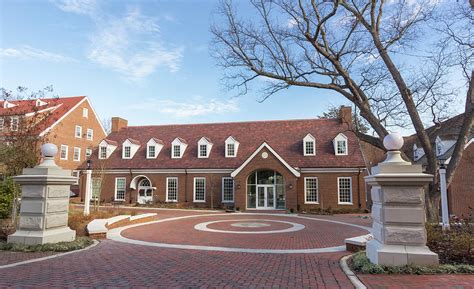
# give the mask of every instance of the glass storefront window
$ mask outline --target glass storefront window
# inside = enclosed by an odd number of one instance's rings
[[[257,170],[249,175],[247,182],[247,208],[257,208],[257,200],[259,200],[259,208],[265,207],[269,208],[284,209],[286,208],[285,200],[285,196],[284,177],[279,173],[273,170]],[[263,191],[261,197],[257,196],[257,191],[259,187],[264,187],[268,187],[265,189],[259,188]]]

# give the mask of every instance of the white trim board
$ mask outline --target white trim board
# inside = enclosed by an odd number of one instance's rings
[[[234,177],[244,169],[248,164],[263,148],[267,148],[287,169],[293,174],[297,177],[300,177],[300,173],[294,168],[289,165],[282,157],[278,155],[276,151],[274,151],[265,141],[260,147],[256,149],[248,159],[240,166],[234,171],[231,174],[232,177]]]

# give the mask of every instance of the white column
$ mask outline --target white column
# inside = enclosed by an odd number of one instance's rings
[[[92,195],[92,189],[91,178],[92,170],[88,169],[87,171],[86,169],[86,183],[85,187],[84,206],[84,216],[88,216],[90,213],[90,203]]]
[[[442,218],[443,230],[449,230],[450,228],[449,220],[448,201],[447,197],[446,178],[446,170],[445,168],[441,168],[439,169],[440,181],[441,199],[442,211]]]

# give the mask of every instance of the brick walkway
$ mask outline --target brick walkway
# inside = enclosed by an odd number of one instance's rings
[[[19,262],[34,259],[40,258],[57,254],[56,252],[22,252],[2,251],[0,249],[0,266]]]
[[[310,254],[277,254],[243,253],[173,249],[136,245],[106,240],[88,250],[47,260],[0,270],[0,287],[144,287],[177,288],[354,288],[339,266],[339,259],[349,252]],[[272,245],[263,239],[264,234],[246,236],[254,246],[300,247],[341,244],[344,234],[358,234],[361,229],[325,222],[299,219],[290,217],[262,216],[261,218],[281,220],[304,224],[306,229],[296,232],[292,239],[291,233],[269,234],[283,243],[276,242]],[[474,280],[472,275],[427,275],[423,276],[373,275],[360,275],[361,279],[370,288],[456,288],[473,289]],[[151,238],[155,240],[181,241],[184,243],[203,242],[195,239],[194,224],[210,220],[222,220],[219,216],[200,216],[195,218],[158,224],[130,229],[127,234],[131,234],[135,230],[135,238]],[[314,218],[325,218],[362,225],[369,225],[371,221],[354,215],[339,216],[310,216]],[[221,239],[219,244],[235,242],[237,234],[224,234],[209,232],[200,232],[208,235],[206,240]],[[207,212],[158,211],[160,219],[181,216],[210,214]],[[208,227],[230,230],[243,230],[226,224],[215,224]],[[273,224],[273,228],[286,229],[287,225]],[[241,219],[255,219],[256,216],[242,216]],[[256,229],[250,228],[247,230],[264,230],[264,227]],[[174,234],[179,234],[179,238],[172,239]],[[319,230],[319,235],[313,233]],[[304,241],[305,235],[309,239]]]

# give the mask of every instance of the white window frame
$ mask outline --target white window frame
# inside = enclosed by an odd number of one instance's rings
[[[63,160],[67,160],[68,158],[68,146],[66,145],[61,145],[60,150],[60,159]],[[65,149],[65,156],[64,159],[62,155],[63,149],[64,147]]]
[[[306,156],[315,156],[316,154],[316,141],[315,137],[310,134],[308,134],[304,137],[303,142],[303,155]],[[311,153],[307,153],[307,146],[306,148],[307,143],[312,143],[313,147],[313,152]]]
[[[114,199],[116,201],[125,201],[126,193],[126,178],[124,177],[117,177],[115,178],[115,182]],[[117,184],[118,184],[118,180],[123,180],[124,182],[124,188],[123,199],[118,199],[117,196],[118,189]]]
[[[231,136],[229,136],[225,141],[225,157],[228,158],[232,158],[236,157],[238,152],[239,142],[235,140],[236,139]],[[234,154],[232,155],[229,154],[228,149],[228,144],[233,144],[234,146]]]
[[[93,138],[93,129],[89,128],[87,130],[87,140],[91,140],[92,142]]]
[[[98,183],[99,183],[98,190],[99,188],[98,196],[100,197],[102,189],[102,179],[99,177],[94,177],[96,178],[92,178],[91,183],[91,196],[92,200],[97,200],[98,198],[94,196],[94,189],[97,187],[93,186]]]
[[[172,144],[172,156],[170,157],[177,159],[177,158],[181,158],[182,156],[182,146],[178,144]],[[175,155],[176,147],[180,148],[179,149],[179,156]]]
[[[348,143],[348,139],[344,134],[340,133],[333,139],[334,145],[335,155],[348,155],[349,153]],[[339,149],[338,143],[339,141],[343,141],[345,144],[345,152],[343,153],[339,153],[338,147]]]
[[[131,159],[132,157],[131,158],[132,153],[132,149],[131,145],[125,145],[123,146],[122,157],[124,159]],[[128,147],[129,151],[129,156],[126,156],[126,151]]]
[[[338,204],[341,205],[353,205],[353,199],[352,182],[352,177],[338,177],[337,179],[338,197]],[[350,202],[341,202],[340,199],[340,180],[343,179],[349,179],[350,193]]]
[[[19,118],[18,116],[14,116],[10,118],[10,130],[13,131],[18,131],[19,127]],[[14,125],[14,120],[16,123],[15,127]]]
[[[235,157],[236,155],[236,144],[231,142],[230,143],[226,143],[225,152],[225,157]],[[233,154],[230,154],[229,150],[229,146],[233,146]]]
[[[304,203],[307,204],[319,204],[319,182],[318,177],[305,177],[304,180]],[[307,201],[307,180],[310,180],[308,179],[312,179],[316,180],[316,197],[317,201]]]
[[[178,177],[167,177],[166,180],[166,202],[178,202],[179,183],[179,181]],[[176,180],[176,199],[174,200],[170,200],[169,197],[169,181],[172,180]]]
[[[76,125],[75,128],[75,138],[82,138],[82,126]]]
[[[89,112],[88,108],[83,108],[83,116],[84,118],[88,118],[88,112]]]
[[[221,196],[222,203],[234,203],[235,197],[234,179],[231,177],[222,177],[222,198]],[[230,180],[228,179],[232,180],[232,200],[224,200],[225,192],[225,180]]]
[[[72,184],[75,185],[79,185],[79,181],[80,171],[78,170],[72,170],[71,172],[71,176],[76,177],[76,181]]]
[[[155,159],[156,157],[157,146],[155,145],[147,145],[147,153],[146,151],[147,155],[147,159]],[[151,148],[155,149],[152,151],[154,152],[153,156],[150,156]]]
[[[73,161],[79,162],[81,159],[81,148],[79,147],[74,147]],[[76,151],[78,151],[78,157],[76,160]]]
[[[87,148],[85,153],[86,155],[86,157],[90,157],[92,154],[92,149]]]
[[[5,122],[4,117],[0,117],[0,131],[3,131],[4,129],[4,124]]]
[[[107,159],[107,146],[101,145],[103,146],[99,146],[98,158],[101,159]],[[103,149],[105,149],[105,157],[103,157],[102,152]]]
[[[206,178],[204,177],[194,177],[193,186],[193,202],[198,203],[205,203],[206,201]],[[196,181],[198,180],[203,180],[204,182],[204,199],[202,200],[197,200],[196,197]]]
[[[198,158],[208,158],[209,151],[208,146],[207,144],[198,144]],[[203,154],[203,153],[205,149],[205,154]]]

